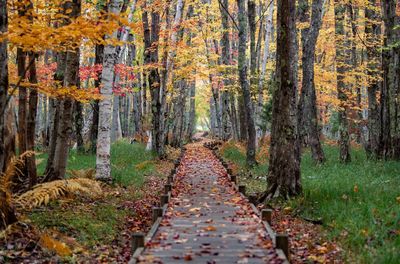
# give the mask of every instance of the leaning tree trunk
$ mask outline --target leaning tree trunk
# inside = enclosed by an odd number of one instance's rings
[[[320,28],[322,24],[323,8],[326,1],[324,0],[314,0],[312,6],[312,13],[310,26],[301,30],[302,48],[302,66],[303,72],[302,85],[302,89],[298,106],[298,128],[300,144],[300,149],[305,137],[310,146],[313,160],[318,163],[322,163],[325,161],[325,157],[320,140],[320,134],[318,124],[318,117],[316,91],[315,88],[314,72],[315,50]],[[301,22],[306,23],[309,21],[309,9],[308,0],[303,0],[299,1],[300,8],[299,13]]]
[[[341,4],[339,0],[335,0],[335,31],[336,53],[336,60],[337,82],[337,90],[339,102],[339,108],[338,112],[339,122],[339,133],[340,161],[346,163],[351,161],[350,152],[350,141],[348,116],[348,99],[346,85],[344,79],[345,74],[348,69],[348,61],[346,58],[346,51],[349,46],[348,40],[346,40],[344,25],[345,15],[346,6]]]
[[[300,174],[300,165],[298,151],[298,145],[296,123],[296,83],[295,62],[296,46],[295,1],[289,0],[278,1],[277,10],[277,50],[276,73],[276,89],[273,95],[272,124],[270,154],[268,178],[267,176],[268,189],[266,193],[260,200],[267,198],[278,197],[286,198],[300,194],[302,190]]]
[[[4,136],[5,128],[5,113],[7,105],[7,96],[9,83],[8,80],[8,62],[7,41],[3,40],[0,44],[0,172],[4,171],[6,153],[5,152],[5,134]],[[0,33],[6,33],[8,29],[8,24],[7,1],[5,0],[0,0]]]
[[[250,90],[248,79],[246,58],[247,36],[247,18],[245,12],[245,0],[237,0],[238,7],[239,31],[239,50],[238,61],[239,79],[243,95],[243,102],[247,124],[247,132],[248,136],[247,143],[247,156],[246,160],[248,166],[253,167],[256,163],[255,155],[256,153],[256,133],[255,128]]]
[[[104,57],[102,75],[102,81],[101,94],[103,97],[99,104],[99,123],[96,158],[96,179],[106,181],[112,181],[111,172],[111,162],[110,158],[111,146],[111,128],[113,87],[114,73],[114,69],[117,52],[115,47],[111,45],[107,45],[104,49]],[[108,6],[110,14],[118,15],[120,12],[122,0],[112,0]],[[115,31],[109,38],[117,39],[118,31]]]

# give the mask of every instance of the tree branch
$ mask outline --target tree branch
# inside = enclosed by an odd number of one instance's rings
[[[218,0],[219,4],[225,11],[231,19],[236,29],[239,30],[239,29],[238,25],[233,17],[229,12],[228,10],[221,1],[222,0]]]

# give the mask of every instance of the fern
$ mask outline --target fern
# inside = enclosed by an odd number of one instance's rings
[[[74,195],[81,195],[89,197],[94,198],[102,194],[102,190],[99,182],[90,179],[84,178],[75,178],[77,179],[59,180],[50,182],[36,185],[32,190],[25,193],[16,198],[15,203],[16,205],[25,209],[31,209],[43,205],[47,205],[50,201],[59,199],[63,197]]]
[[[21,175],[24,173],[19,169],[24,167],[26,158],[32,157],[35,153],[36,152],[30,151],[26,151],[18,157],[12,157],[9,163],[6,168],[5,172],[1,174],[0,181],[0,191],[3,191],[7,196],[7,202],[10,203],[11,201],[11,188],[13,183],[13,179],[17,174]]]

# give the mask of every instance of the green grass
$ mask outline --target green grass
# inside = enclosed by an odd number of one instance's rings
[[[156,155],[145,150],[145,146],[141,144],[130,144],[126,139],[113,144],[111,150],[112,175],[114,182],[127,188],[119,188],[119,186],[115,189],[120,194],[116,196],[113,192],[105,194],[106,196],[95,201],[86,201],[78,198],[65,204],[57,201],[53,202],[47,207],[34,210],[28,215],[31,221],[42,229],[49,228],[54,228],[59,231],[75,238],[88,249],[98,244],[102,245],[109,244],[120,234],[121,226],[125,223],[124,219],[126,215],[135,213],[132,210],[122,209],[121,204],[125,201],[133,201],[140,197],[140,192],[135,191],[143,185],[147,175],[158,175],[155,169],[154,159]],[[75,151],[71,151],[69,157],[67,170],[75,170],[95,168],[96,156],[92,154],[80,154]],[[37,159],[45,159],[38,167],[39,174],[42,174],[45,169],[47,154],[40,154]]]
[[[364,263],[400,263],[400,203],[397,199],[400,195],[400,161],[375,161],[367,159],[363,150],[352,150],[352,162],[348,164],[341,164],[338,160],[338,148],[326,145],[324,149],[328,161],[322,165],[315,165],[308,152],[304,154],[302,162],[302,178],[304,195],[288,202],[289,205],[300,211],[303,216],[316,219],[321,218],[330,238],[339,241],[344,248],[349,262]],[[224,153],[225,158],[244,166],[244,155],[230,146]],[[265,178],[256,180],[250,180],[247,188],[255,190],[266,190]],[[255,176],[265,176],[267,172],[267,165],[263,164],[252,172]]]
[[[71,204],[71,208],[66,210],[52,210],[51,218],[48,216],[48,212],[38,211],[40,210],[33,211],[30,215],[30,219],[38,226],[42,229],[45,228],[55,228],[59,231],[74,237],[81,243],[91,248],[97,244],[108,244],[112,242],[114,238],[118,235],[120,226],[123,221],[124,217],[128,212],[118,209],[113,205],[98,203],[90,206]]]
[[[154,165],[152,161],[155,157],[153,153],[145,150],[145,146],[139,143],[131,144],[126,140],[122,140],[113,144],[111,148],[112,177],[115,183],[125,186],[134,185],[140,187],[144,181],[144,175],[151,173],[154,169]],[[95,168],[96,162],[96,156],[93,154],[84,154],[78,153],[74,150],[71,150],[69,156],[67,170],[75,170]],[[39,175],[42,175],[45,169],[48,154],[43,153],[37,157],[44,160],[39,164],[38,169]],[[139,164],[136,168],[135,166]]]

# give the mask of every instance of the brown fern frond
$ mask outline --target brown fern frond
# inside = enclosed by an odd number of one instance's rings
[[[94,198],[102,194],[102,190],[99,182],[90,179],[82,178],[76,178],[78,179],[59,180],[36,185],[32,190],[25,193],[16,198],[15,203],[24,209],[29,209],[37,207],[43,205],[47,205],[50,201],[59,199],[67,196],[74,195],[80,195],[89,197]]]
[[[19,169],[24,166],[25,160],[25,159],[34,155],[36,153],[33,151],[26,151],[17,158],[18,157],[12,157],[9,163],[8,165],[7,163],[6,169],[4,173],[2,173],[0,180],[0,190],[4,191],[7,195],[10,195],[13,178],[18,174],[22,174],[22,171]]]

